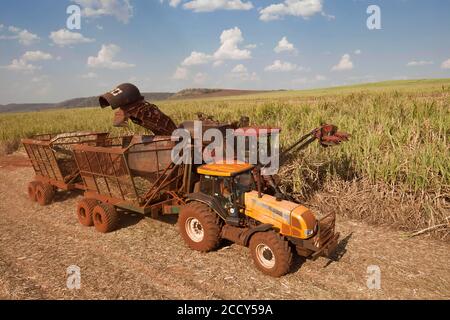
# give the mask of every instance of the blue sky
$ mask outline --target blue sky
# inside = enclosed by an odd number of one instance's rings
[[[106,91],[123,82],[133,82],[144,91],[175,91],[189,87],[210,87],[250,89],[301,89],[397,79],[432,78],[450,77],[450,1],[442,0],[369,0],[129,0],[38,0],[2,0],[0,15],[0,104],[15,102],[54,102],[74,97],[96,95]],[[67,30],[67,6],[78,4],[81,10],[81,29]],[[381,9],[381,30],[369,30],[366,22],[369,17],[367,7],[375,4]]]

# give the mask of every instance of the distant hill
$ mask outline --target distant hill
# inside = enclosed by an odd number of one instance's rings
[[[171,96],[169,99],[173,100],[174,99],[186,99],[203,98],[224,97],[231,96],[246,95],[267,92],[267,91],[246,90],[224,89],[217,89],[195,88],[191,88],[189,89],[185,89]]]
[[[231,89],[216,89],[194,88],[183,90],[177,93],[163,92],[147,93],[143,93],[144,97],[149,101],[161,101],[169,99],[184,99],[205,98],[222,97],[243,95],[250,94],[261,93],[266,91],[237,90]],[[80,108],[98,106],[98,97],[94,97],[88,97],[76,98],[57,103],[43,103],[35,104],[31,103],[21,104],[16,103],[5,105],[0,105],[0,112],[23,112],[36,111],[48,109]]]
[[[32,104],[34,103],[24,104],[17,104],[13,103],[15,104],[1,105],[0,106],[0,113],[3,112],[24,112],[40,110],[51,108],[55,105],[51,103],[40,103]]]
[[[68,100],[55,104],[53,108],[74,108],[91,107],[100,105],[99,104],[97,95],[96,97],[78,98]],[[174,95],[174,93],[143,93],[146,100],[151,101],[158,101],[165,100]]]
[[[5,105],[0,105],[0,112],[23,112],[36,111],[48,109],[80,108],[97,106],[99,105],[97,96],[92,97],[76,98],[57,103],[43,103],[35,104],[31,103],[25,104],[19,104],[17,103]],[[168,93],[162,92],[160,93],[143,93],[146,100],[153,101],[158,101],[165,100],[174,95],[174,93]]]

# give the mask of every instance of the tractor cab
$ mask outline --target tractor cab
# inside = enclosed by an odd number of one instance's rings
[[[213,163],[200,166],[197,171],[200,176],[199,190],[202,195],[213,198],[219,207],[223,208],[223,217],[230,225],[239,225],[239,213],[245,211],[245,194],[255,189],[255,184],[252,172],[255,166],[247,163]]]

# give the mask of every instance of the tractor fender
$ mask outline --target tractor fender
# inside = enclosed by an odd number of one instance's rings
[[[228,214],[224,208],[222,207],[217,199],[211,196],[207,195],[203,193],[192,193],[187,195],[186,200],[187,203],[194,201],[197,201],[205,204],[209,206],[221,219],[225,220],[228,216]]]
[[[270,230],[273,229],[273,225],[269,224],[261,224],[254,228],[252,228],[245,232],[245,236],[243,238],[243,242],[244,246],[248,246],[250,240],[253,235],[259,232],[265,232]]]

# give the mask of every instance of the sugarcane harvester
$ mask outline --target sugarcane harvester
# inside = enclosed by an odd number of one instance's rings
[[[249,247],[256,267],[265,274],[277,277],[284,275],[290,271],[294,250],[301,256],[315,258],[322,256],[329,257],[337,246],[339,235],[335,230],[335,215],[329,215],[319,220],[311,210],[283,195],[273,177],[262,177],[261,173],[265,165],[236,161],[206,163],[199,165],[170,163],[161,179],[170,179],[167,170],[175,170],[177,177],[182,177],[182,182],[172,185],[172,189],[163,191],[172,193],[173,198],[161,207],[163,213],[178,213],[178,227],[183,239],[191,249],[206,252],[216,249],[223,238],[238,244]],[[150,130],[156,135],[153,139],[163,139],[162,135],[166,137],[178,128],[192,129],[192,122],[185,122],[178,126],[155,106],[144,101],[138,89],[130,84],[125,84],[99,98],[102,108],[109,106],[119,110],[116,114],[114,124],[122,127],[128,119]],[[300,150],[315,141],[326,147],[340,144],[349,138],[348,134],[339,132],[334,125],[323,125],[307,134],[281,153],[280,158],[282,164],[288,154]],[[210,119],[203,120],[207,129],[212,127],[222,130],[231,128],[236,130],[237,135],[258,134],[260,127],[248,127],[248,118],[242,118],[241,123],[229,124],[222,124]],[[119,208],[133,210],[132,206],[118,198],[113,204]],[[147,213],[145,205],[134,210]],[[159,181],[156,181],[151,189],[156,189]],[[274,190],[272,194],[266,193],[267,188]],[[141,156],[141,161],[152,161]],[[102,197],[96,197],[96,201],[102,200]],[[91,210],[88,214],[96,214]]]

